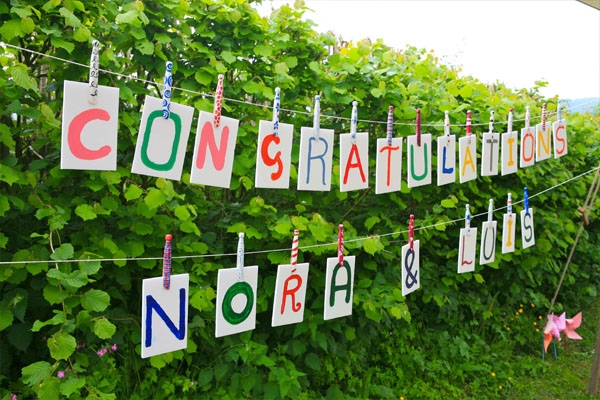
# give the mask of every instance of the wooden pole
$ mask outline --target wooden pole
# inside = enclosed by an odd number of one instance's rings
[[[598,390],[598,386],[600,375],[600,321],[599,319],[597,330],[597,334],[596,338],[595,345],[594,359],[591,373],[591,377],[589,387],[589,396],[596,396]]]

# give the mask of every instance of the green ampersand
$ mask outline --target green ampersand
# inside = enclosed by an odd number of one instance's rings
[[[157,110],[152,112],[151,112],[147,120],[141,150],[141,159],[144,165],[158,171],[167,171],[173,168],[177,155],[177,149],[179,144],[181,133],[181,119],[176,113],[172,112],[170,114],[170,119],[175,123],[175,135],[172,146],[170,158],[165,164],[159,164],[151,161],[148,156],[148,146],[153,123],[156,118],[163,118],[162,110]]]
[[[254,301],[254,294],[251,286],[245,282],[237,282],[228,289],[223,299],[222,308],[223,318],[232,325],[237,325],[247,319],[253,307]],[[247,301],[244,309],[239,313],[235,312],[232,307],[232,299],[239,294],[245,295]]]
[[[424,148],[424,157],[425,169],[423,174],[421,175],[415,175],[414,168],[414,146],[415,145],[411,146],[411,174],[413,179],[418,181],[422,180],[427,176],[428,172],[428,167],[427,148],[427,144],[423,142]]]

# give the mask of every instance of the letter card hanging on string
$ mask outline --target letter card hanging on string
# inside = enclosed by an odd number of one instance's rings
[[[527,210],[523,210],[520,212],[521,224],[522,246],[523,249],[528,248],[535,245],[534,221],[533,216],[533,208],[530,207],[527,213]]]
[[[387,193],[401,190],[402,172],[403,138],[400,137],[391,139],[391,145],[388,144],[388,140],[383,138],[377,139],[376,174],[376,194]]]
[[[284,189],[289,188],[289,183],[291,163],[291,153],[293,137],[293,125],[280,123],[279,122],[277,136],[274,135],[273,121],[260,120],[259,127],[255,181],[255,187],[260,188],[269,188]]]
[[[476,161],[477,153],[477,137],[474,135],[459,138],[459,158],[460,174],[459,178],[460,184],[477,178],[477,165]]]
[[[410,248],[410,244],[407,244],[402,247],[402,295],[405,296],[420,288],[420,241],[416,239],[413,243],[413,249]]]
[[[417,140],[417,135],[409,136],[407,140],[408,152],[408,187],[410,188],[430,184],[431,182],[431,134],[421,134],[421,142],[419,147]]]
[[[495,258],[496,237],[497,225],[497,221],[487,221],[482,224],[481,232],[480,253],[480,265],[488,264],[494,262]]]
[[[116,170],[118,125],[119,89],[114,87],[98,86],[95,104],[90,102],[90,85],[86,83],[76,82],[65,80],[64,85],[62,121],[61,156],[61,169],[96,170],[105,170],[112,171]]]
[[[239,279],[239,268],[220,269],[218,273],[216,315],[215,337],[221,337],[255,329],[256,319],[257,282],[258,278],[258,266],[243,267],[243,279]]]
[[[189,287],[189,274],[170,275],[170,282],[169,289],[165,289],[163,276],[142,280],[142,292],[141,357],[145,358],[182,349],[187,348],[187,331]]]
[[[146,96],[145,99],[132,169],[133,173],[175,180],[181,180],[183,164],[194,111],[192,107],[170,102],[170,115],[168,119],[163,118],[163,100],[152,96]]]
[[[475,266],[477,232],[477,228],[461,228],[460,233],[458,255],[458,273],[474,272]]]
[[[368,187],[368,166],[369,162],[368,145],[368,133],[364,132],[356,133],[355,139],[353,144],[352,134],[340,134],[340,192],[364,189]]]
[[[309,263],[302,263],[294,265],[279,265],[277,275],[273,307],[272,322],[272,326],[278,326],[299,323],[303,321],[305,306],[306,291],[308,283]]]
[[[352,314],[353,291],[355,264],[355,256],[343,256],[343,266],[340,265],[338,257],[327,258],[327,264],[325,284],[324,315],[324,320],[332,319],[347,316]]]
[[[553,133],[554,155],[555,158],[558,158],[568,154],[567,131],[567,124],[566,120],[562,118],[562,114],[560,108],[560,103],[559,101],[557,112],[557,118],[559,119],[552,124]]]
[[[334,131],[330,129],[319,129],[319,136],[315,135],[315,128],[302,127],[301,132],[297,190],[320,191],[329,191],[331,186],[332,161],[334,140]]]
[[[437,185],[440,186],[455,182],[456,176],[456,135],[445,135],[437,138]]]

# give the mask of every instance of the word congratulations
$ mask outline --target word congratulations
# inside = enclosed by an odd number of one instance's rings
[[[119,88],[98,86],[94,103],[89,101],[89,84],[65,80],[64,87],[61,155],[61,169],[116,170]],[[132,173],[176,180],[180,180],[194,112],[192,107],[170,102],[168,106],[168,117],[164,113],[164,100],[146,95],[132,167]],[[512,130],[512,110],[509,119],[509,130],[502,134],[493,131],[493,112],[489,131],[482,134],[481,176],[498,175],[500,162],[502,175],[515,173],[519,167],[524,168],[552,157],[552,142],[555,159],[568,154],[566,122],[558,113],[558,121],[546,124],[544,108],[541,122],[533,127],[529,126],[529,111],[519,139],[518,132]],[[193,184],[230,188],[239,120],[222,116],[218,113],[199,112],[190,180]],[[277,121],[259,121],[255,182],[257,188],[287,189],[290,185],[291,150],[294,126]],[[334,130],[320,129],[317,122],[314,128],[301,127],[297,190],[329,191],[331,187],[334,140]],[[459,164],[457,169],[456,160],[456,136],[451,134],[447,117],[445,134],[437,138],[437,185],[455,183],[458,172],[460,184],[478,177],[477,156],[477,137],[472,135],[469,114],[466,135],[458,140]],[[340,191],[348,191],[368,188],[369,140],[367,132],[340,134]],[[376,167],[376,194],[400,191],[402,178],[403,137],[392,138],[391,111],[388,120],[388,138],[377,138]],[[416,134],[407,138],[407,182],[409,188],[432,184],[432,134],[420,134],[420,122]]]

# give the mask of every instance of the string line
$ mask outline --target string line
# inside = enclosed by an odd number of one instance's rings
[[[89,69],[89,65],[32,50],[0,41],[0,46],[4,46],[31,53],[43,57],[83,67]],[[141,82],[152,85],[156,85],[159,83],[134,76],[133,74],[128,75],[109,70],[98,68],[101,72],[118,76],[130,80]],[[224,97],[222,98],[232,102],[250,105],[262,108],[268,108],[272,109],[273,105],[255,103],[243,100]],[[176,90],[206,97],[216,97],[211,93],[206,93],[173,86],[172,92]],[[294,114],[301,114],[311,116],[314,114],[306,111],[280,108],[281,111],[285,111]],[[320,117],[330,119],[351,121],[351,118],[345,117],[320,114]],[[387,120],[383,121],[362,119],[356,121],[372,124],[388,124]],[[393,125],[404,126],[415,126],[415,123],[393,122]],[[440,124],[421,124],[421,126],[432,127],[443,127],[446,125],[442,123]],[[578,105],[583,106],[597,102],[597,100],[592,100]],[[495,125],[507,124],[509,121],[494,121]],[[483,126],[488,125],[488,123],[472,123],[471,126]],[[451,127],[465,127],[467,124],[450,124]],[[529,118],[532,120],[541,119],[541,115]],[[556,112],[546,112],[547,117],[556,114]],[[513,122],[521,122],[527,119],[514,119]]]
[[[162,260],[162,257],[138,257],[134,258],[119,258],[85,259],[55,260],[4,261],[0,262],[0,265],[17,264],[59,263],[94,262],[134,261],[145,261]],[[598,166],[541,191],[535,194],[529,195],[529,200],[569,183],[597,170],[600,169],[600,166]],[[378,234],[351,239],[344,239],[345,243],[357,242],[367,240],[408,233],[408,228],[407,230]],[[171,259],[182,259],[213,258],[220,257],[237,256],[237,252],[230,253],[172,256]],[[457,223],[465,220],[467,218],[460,218],[452,220],[441,222],[434,224],[414,228],[415,231],[433,228],[434,227]],[[290,252],[292,248],[281,248],[277,249],[249,251],[244,253],[246,255],[281,252]],[[333,246],[337,246],[338,242],[330,242],[330,243],[299,246],[300,250],[322,247]],[[473,215],[472,214],[471,219],[477,218],[483,216],[488,216],[488,211]],[[493,210],[493,212],[501,211],[509,207],[503,206]],[[512,203],[513,206],[524,202],[524,200],[520,200]]]

